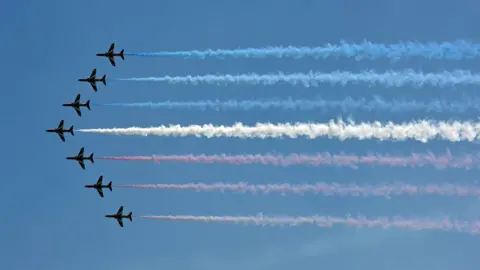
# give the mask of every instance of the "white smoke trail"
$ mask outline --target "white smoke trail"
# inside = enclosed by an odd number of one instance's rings
[[[397,124],[390,122],[383,124],[379,122],[365,123],[356,124],[351,121],[347,123],[341,120],[335,122],[332,120],[327,123],[287,123],[283,124],[259,123],[254,126],[244,126],[241,122],[231,126],[215,126],[211,124],[186,126],[174,125],[143,128],[138,127],[118,128],[80,129],[79,132],[84,132],[108,134],[123,135],[135,135],[146,136],[150,135],[163,136],[175,136],[179,137],[190,136],[213,138],[214,137],[257,138],[263,139],[270,138],[280,138],[284,137],[295,138],[303,136],[313,139],[320,137],[337,138],[342,141],[355,138],[360,140],[371,139],[403,141],[409,139],[420,141],[425,143],[436,138],[446,140],[453,142],[466,141],[473,142],[480,136],[480,123],[476,122],[460,122],[456,121],[450,122],[437,122],[425,120],[407,123]]]

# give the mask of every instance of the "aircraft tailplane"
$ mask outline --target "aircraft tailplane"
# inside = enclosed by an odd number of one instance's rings
[[[111,180],[107,186],[111,192],[112,190],[112,182]]]
[[[132,223],[132,212],[131,212],[127,215],[126,216]]]
[[[94,163],[94,158],[93,160],[94,154],[92,153],[88,158],[89,161],[90,159],[91,163]]]
[[[102,78],[102,83],[106,86],[107,85],[106,82],[106,74],[104,74]]]
[[[85,105],[87,105],[85,106],[89,109],[87,110],[91,110],[90,105],[90,100],[88,100]]]
[[[73,137],[74,135],[74,130],[73,132],[74,126],[73,124],[68,131]]]
[[[124,59],[124,50],[123,48],[120,52],[120,56],[122,59],[123,61]]]

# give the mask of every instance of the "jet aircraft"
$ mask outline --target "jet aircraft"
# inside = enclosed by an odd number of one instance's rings
[[[73,107],[75,110],[78,116],[82,116],[82,114],[80,108],[81,107],[85,107],[89,109],[87,110],[91,110],[90,105],[90,100],[89,100],[85,103],[82,104],[80,101],[81,95],[79,94],[78,93],[74,101],[74,102],[67,104],[62,104],[62,106],[69,107]]]
[[[63,134],[64,132],[68,132],[73,136],[74,136],[73,127],[74,127],[73,125],[69,128],[71,129],[64,129],[64,120],[61,120],[57,128],[55,129],[47,129],[46,132],[53,132],[57,133],[62,141],[65,142],[65,138]]]
[[[132,220],[132,212],[128,213],[127,215],[123,215],[123,206],[121,206],[116,214],[106,215],[104,216],[107,218],[115,218],[118,222],[121,227],[123,227],[123,218],[128,218],[131,222]]]
[[[112,191],[112,183],[110,180],[109,184],[105,185],[102,184],[103,178],[103,176],[100,176],[96,184],[86,185],[84,186],[87,188],[95,188],[100,196],[101,197],[103,198],[104,197],[102,189],[105,188],[111,189],[109,190]]]
[[[93,153],[88,156],[90,157],[85,157],[84,154],[84,147],[82,147],[79,152],[77,156],[66,157],[67,160],[76,160],[82,168],[83,169],[85,169],[84,160],[88,160],[92,163],[94,163],[93,155],[94,155]]]
[[[96,78],[96,68],[94,68],[91,74],[88,78],[84,78],[78,79],[78,81],[83,82],[89,82],[95,92],[98,91],[96,84],[96,82],[102,82],[105,86],[106,84],[106,74],[104,74],[102,78]]]
[[[102,56],[107,57],[112,65],[112,66],[116,66],[114,57],[116,56],[120,56],[124,61],[124,52],[123,48],[119,53],[114,53],[114,51],[115,43],[112,43],[108,51],[109,52],[103,53],[97,53],[96,56]]]

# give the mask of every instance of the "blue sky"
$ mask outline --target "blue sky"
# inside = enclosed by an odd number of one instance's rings
[[[281,152],[313,153],[320,151],[365,153],[370,151],[406,154],[412,151],[443,151],[447,147],[455,152],[474,151],[477,145],[437,141],[427,144],[416,142],[339,141],[326,139],[310,140],[305,139],[259,140],[104,136],[81,133],[63,143],[54,135],[45,133],[45,129],[55,127],[61,119],[77,128],[144,126],[167,124],[220,124],[298,121],[325,121],[331,118],[353,116],[355,120],[407,121],[413,119],[477,119],[476,115],[358,113],[347,115],[332,111],[327,114],[316,111],[302,112],[292,111],[208,112],[107,108],[94,108],[79,119],[72,109],[59,106],[74,99],[77,93],[96,103],[210,99],[243,99],[277,97],[311,98],[318,94],[331,98],[381,96],[385,98],[405,98],[425,101],[434,97],[457,98],[462,94],[476,95],[475,87],[437,89],[428,87],[420,89],[359,86],[306,88],[281,85],[267,87],[246,85],[214,86],[169,85],[158,83],[118,82],[113,78],[214,73],[330,71],[340,69],[355,71],[373,68],[377,70],[411,68],[432,72],[460,68],[478,71],[477,60],[447,61],[415,59],[392,64],[386,60],[356,62],[350,59],[311,60],[269,59],[188,60],[169,58],[128,58],[112,68],[106,59],[95,57],[95,53],[105,51],[113,40],[128,52],[293,45],[315,46],[327,42],[370,40],[376,42],[394,43],[401,40],[446,41],[461,38],[479,40],[479,2],[470,0],[448,1],[379,0],[295,1],[180,1],[25,1],[7,2],[1,11],[3,85],[1,115],[4,124],[1,197],[2,219],[0,227],[0,268],[5,269],[214,269],[338,269],[477,269],[479,238],[467,234],[342,228],[322,229],[309,226],[290,228],[272,228],[237,225],[135,220],[122,228],[102,215],[115,212],[121,204],[135,215],[187,214],[198,215],[247,215],[256,213],[302,215],[320,214],[333,215],[355,214],[421,217],[444,214],[465,219],[477,219],[480,204],[474,199],[425,197],[397,198],[388,201],[381,198],[298,196],[283,197],[279,195],[259,196],[171,191],[114,189],[102,199],[92,190],[86,190],[83,185],[95,182],[99,175],[116,184],[211,182],[308,183],[319,181],[370,183],[396,180],[417,183],[456,181],[466,183],[476,180],[477,171],[420,169],[363,168],[356,170],[337,168],[242,166],[187,164],[124,163],[98,160],[84,171],[76,163],[65,160],[65,156],[76,154],[82,145],[88,154],[93,151],[96,156],[119,155],[248,153]],[[89,86],[75,80],[88,74],[95,66],[99,75],[107,72],[108,86],[99,85],[99,92],[94,93]]]

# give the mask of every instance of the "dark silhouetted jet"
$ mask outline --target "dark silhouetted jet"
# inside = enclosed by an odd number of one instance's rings
[[[69,128],[71,129],[65,129],[63,128],[64,124],[64,120],[61,120],[57,128],[55,129],[47,129],[46,132],[53,132],[57,133],[62,141],[65,142],[65,138],[63,134],[65,132],[69,132],[73,137],[74,135],[73,129],[74,127],[73,125]]]
[[[78,79],[78,81],[83,82],[89,82],[95,92],[98,90],[96,84],[96,82],[102,82],[105,86],[106,84],[106,74],[101,78],[96,78],[96,68],[94,68],[89,78],[84,78]]]
[[[78,115],[79,116],[83,115],[82,114],[80,108],[81,107],[87,107],[89,111],[90,109],[91,111],[90,104],[90,100],[89,100],[85,103],[82,104],[80,101],[81,95],[79,94],[78,93],[74,101],[74,102],[67,104],[62,104],[62,106],[69,107],[73,107]]]
[[[114,57],[116,56],[120,56],[124,61],[124,52],[123,48],[119,53],[114,53],[114,51],[115,43],[112,43],[108,51],[109,52],[103,53],[97,53],[96,56],[102,56],[107,57],[112,65],[112,66],[116,66]]]
[[[102,184],[103,178],[103,176],[100,176],[96,184],[90,185],[85,185],[86,188],[95,188],[100,196],[101,197],[103,198],[104,197],[102,189],[105,188],[111,189],[109,190],[112,191],[112,183],[110,180],[109,184],[105,185]]]
[[[131,222],[132,220],[132,212],[128,213],[127,215],[123,215],[123,206],[121,206],[116,214],[109,215],[105,215],[106,218],[115,218],[118,222],[121,227],[123,227],[123,218],[128,218]]]
[[[82,168],[83,169],[85,169],[84,160],[88,160],[92,163],[94,163],[93,156],[95,154],[91,153],[89,157],[84,157],[84,147],[82,147],[79,152],[77,156],[67,157],[65,158],[68,160],[76,160]]]

